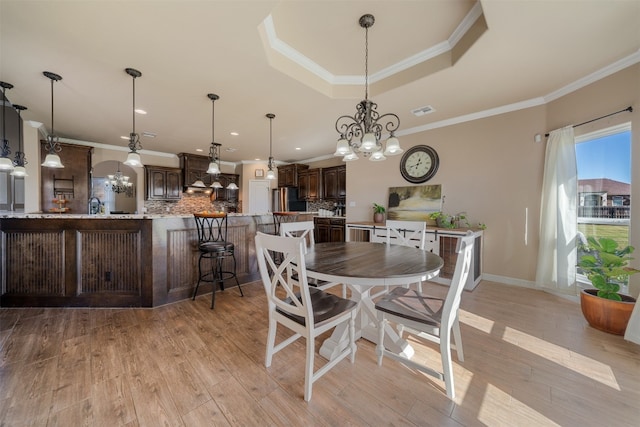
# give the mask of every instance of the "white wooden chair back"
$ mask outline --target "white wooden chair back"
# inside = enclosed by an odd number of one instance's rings
[[[477,234],[469,230],[466,235],[458,239],[456,247],[457,258],[454,272],[449,289],[445,298],[445,302],[442,310],[441,325],[441,329],[449,331],[457,318],[462,293],[470,271],[474,245]]]
[[[307,280],[304,255],[306,250],[306,245],[303,238],[285,238],[278,236],[256,233],[256,250],[261,278],[267,297],[270,317],[275,310],[295,316],[304,317],[307,327],[313,328],[313,318]],[[281,257],[281,262],[277,264],[278,253]]]
[[[287,237],[300,237],[304,238],[307,248],[315,246],[314,231],[314,221],[297,221],[299,222],[280,223],[280,235]]]
[[[407,246],[416,247],[424,250],[426,239],[426,221],[413,221],[387,220],[386,223],[387,232],[386,243]]]

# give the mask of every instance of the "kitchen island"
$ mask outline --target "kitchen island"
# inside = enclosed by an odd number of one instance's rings
[[[2,237],[0,271],[2,286],[0,307],[153,307],[192,297],[197,280],[197,261],[199,256],[195,223],[192,215],[172,216],[166,215],[80,215],[58,214],[17,214],[0,216],[0,232]],[[255,232],[273,233],[273,219],[271,214],[256,215],[228,214],[228,239],[235,244],[238,280],[242,284],[259,279],[254,240]],[[211,284],[201,284],[199,295],[211,291]],[[312,214],[300,214],[300,220],[311,220]]]

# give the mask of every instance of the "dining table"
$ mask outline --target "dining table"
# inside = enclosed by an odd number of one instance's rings
[[[374,299],[386,293],[390,286],[407,285],[436,277],[443,265],[442,258],[431,252],[412,247],[368,242],[327,242],[316,244],[308,248],[305,258],[307,276],[332,283],[346,285],[351,291],[350,298],[358,303],[356,322],[356,339],[364,338],[377,344],[378,336]],[[336,326],[331,336],[324,341],[319,351],[321,356],[332,361],[349,344],[347,324]],[[385,331],[385,348],[409,358],[413,356],[413,349],[392,327],[387,325]]]

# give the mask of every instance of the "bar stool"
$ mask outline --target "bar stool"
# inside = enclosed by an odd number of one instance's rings
[[[284,222],[296,222],[299,214],[298,212],[273,212],[274,226],[274,235],[280,235],[280,224]]]
[[[299,214],[298,212],[290,212],[288,211],[280,212],[277,211],[272,213],[274,222],[274,235],[280,235],[280,224],[285,223],[296,222]],[[283,254],[275,254],[273,256],[278,266],[282,262]]]
[[[234,243],[227,241],[227,213],[195,213],[194,218],[197,226],[198,234],[198,247],[200,254],[198,262],[198,281],[194,292],[193,299],[194,301],[201,281],[213,283],[211,309],[214,309],[216,285],[218,282],[222,291],[224,291],[224,281],[229,279],[234,278],[240,291],[241,296],[244,296],[236,275],[236,261],[234,253]],[[224,259],[231,258],[233,262],[233,271],[224,270]],[[203,273],[202,266],[203,259],[210,259],[210,270]]]

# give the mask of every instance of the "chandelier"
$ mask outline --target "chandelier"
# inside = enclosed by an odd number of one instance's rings
[[[26,159],[25,154],[22,150],[22,127],[21,112],[27,109],[27,107],[18,104],[14,104],[14,108],[18,111],[18,146],[19,148],[15,155],[13,163],[14,165],[14,169],[11,173],[11,175],[20,177],[24,177],[28,176],[25,166],[28,163]]]
[[[400,122],[398,115],[391,113],[381,115],[376,111],[377,104],[368,99],[368,29],[373,26],[375,19],[372,14],[365,14],[359,18],[359,25],[365,29],[365,99],[356,105],[356,112],[354,116],[343,115],[337,119],[335,127],[340,137],[337,144],[335,156],[343,156],[343,161],[353,161],[359,158],[357,153],[361,153],[372,161],[379,161],[386,160],[386,156],[397,155],[403,152],[400,146],[399,141],[395,136],[395,132],[399,127]],[[391,135],[386,142],[386,147],[383,151],[381,140],[383,130]]]
[[[43,163],[40,165],[42,166],[54,168],[64,168],[64,167],[58,154],[62,149],[54,130],[54,82],[62,80],[61,76],[52,72],[44,71],[43,75],[51,80],[51,133],[47,136],[47,140],[44,147],[48,152]]]
[[[275,117],[275,115],[271,113],[266,114],[266,116],[270,121],[270,145],[268,165],[268,170],[266,175],[266,179],[275,179],[276,177],[274,169],[275,165],[274,163],[274,159],[272,156],[272,121]]]
[[[125,72],[133,78],[133,108],[132,106],[133,121],[132,132],[130,133],[128,146],[130,151],[124,164],[129,166],[138,167],[143,167],[139,153],[137,151],[142,149],[139,136],[135,131],[135,79],[142,76],[141,71],[131,68],[126,68]]]
[[[112,191],[116,193],[122,193],[126,192],[130,194],[133,183],[130,180],[129,176],[125,176],[120,170],[120,162],[118,162],[118,167],[117,172],[113,175],[107,175],[107,179],[105,183],[107,189]]]
[[[6,138],[5,109],[9,104],[6,97],[6,89],[14,88],[12,84],[4,82],[0,82],[0,87],[2,87],[3,102],[2,109],[2,141],[0,147],[1,156],[0,157],[0,170],[13,170],[14,168],[13,162],[10,160],[9,156],[11,152],[9,142]]]

